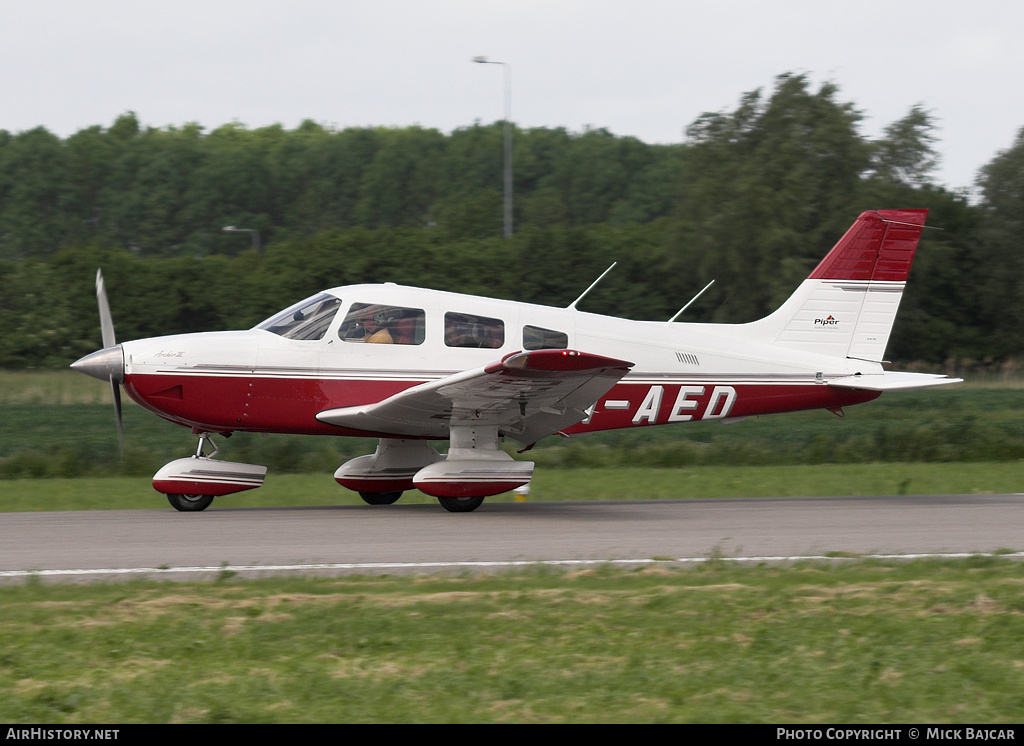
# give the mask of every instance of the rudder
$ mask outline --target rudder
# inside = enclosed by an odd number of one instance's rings
[[[918,242],[928,211],[927,209],[869,211],[862,213],[854,224],[807,278],[814,280],[866,280],[906,282]]]

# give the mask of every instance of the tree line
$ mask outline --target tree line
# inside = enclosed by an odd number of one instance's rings
[[[249,130],[236,123],[206,132],[199,126],[142,129],[134,113],[122,115],[110,128],[90,127],[62,140],[41,128],[15,134],[0,130],[0,368],[59,367],[99,345],[92,280],[96,265],[104,267],[119,339],[251,325],[292,302],[326,287],[359,282],[389,281],[565,306],[614,260],[620,265],[585,301],[585,310],[646,319],[667,319],[712,278],[717,282],[683,317],[695,321],[744,322],[765,315],[787,297],[863,209],[930,207],[929,224],[943,230],[925,230],[888,356],[934,364],[966,360],[1000,363],[1024,353],[1024,269],[1019,236],[1024,223],[1024,133],[979,172],[979,202],[935,184],[936,121],[918,105],[872,141],[859,133],[861,114],[830,82],[814,88],[803,74],[778,77],[772,89],[745,94],[734,111],[704,114],[691,124],[679,145],[651,145],[594,128],[578,133],[543,128],[513,130],[515,235],[502,240],[502,123],[473,125],[447,134],[419,127],[329,129],[309,121],[290,131],[277,126]],[[258,230],[264,250],[254,252],[247,236],[222,231],[227,224]]]

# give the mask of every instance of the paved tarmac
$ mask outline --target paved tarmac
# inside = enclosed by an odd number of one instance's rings
[[[709,558],[788,558],[833,555],[902,555],[1024,551],[1024,494],[864,497],[728,499],[667,501],[486,503],[473,514],[451,514],[434,504],[297,508],[235,508],[214,506],[202,513],[179,513],[171,509],[3,514],[0,518],[0,580],[10,582],[33,572],[58,581],[117,575],[210,575],[226,567],[258,575],[279,572],[430,572],[504,566],[524,562],[607,562],[665,560],[699,561]]]

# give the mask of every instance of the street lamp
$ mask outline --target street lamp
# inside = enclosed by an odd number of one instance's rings
[[[484,56],[476,56],[471,60],[476,63],[501,65],[504,69],[504,90],[505,106],[504,129],[504,238],[510,238],[512,234],[512,172],[511,107],[511,68],[509,63],[489,60]]]
[[[253,247],[258,254],[261,250],[261,244],[258,230],[254,229],[238,228],[234,226],[226,226],[222,229],[224,232],[235,233],[252,233],[252,241]]]

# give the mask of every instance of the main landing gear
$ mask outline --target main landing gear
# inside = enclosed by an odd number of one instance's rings
[[[375,492],[357,491],[361,498],[369,505],[390,505],[396,502],[403,494],[402,490],[397,491],[381,492]]]
[[[454,513],[471,512],[476,509],[482,504],[484,497],[438,497],[439,504],[446,510]],[[360,496],[368,505],[390,505],[396,502],[402,495],[404,491],[397,491],[378,493],[359,491]],[[186,510],[190,508],[180,508],[173,502],[171,503],[180,510]]]
[[[499,448],[497,428],[459,426],[452,428],[448,454],[442,455],[424,440],[380,438],[375,453],[352,459],[341,466],[334,475],[339,484],[358,493],[365,502],[371,505],[388,505],[397,501],[406,490],[415,489],[437,498],[441,506],[449,512],[464,513],[473,511],[481,505],[485,497],[502,493],[529,483],[534,466],[532,462],[516,461]]]
[[[439,504],[446,510],[454,513],[471,512],[476,509],[482,504],[484,497],[438,497]],[[402,495],[404,491],[397,491],[378,493],[359,491],[360,496],[368,505],[390,505],[396,502]],[[178,507],[179,510],[189,509]]]
[[[484,497],[438,497],[439,504],[446,510],[454,513],[471,512],[476,509],[482,504]],[[393,491],[380,493],[361,491],[357,491],[361,498],[369,505],[390,505],[398,501],[405,491]],[[188,509],[178,507],[179,510]]]
[[[471,512],[475,510],[482,504],[484,497],[480,496],[474,497],[437,497],[440,504],[445,510],[455,513]]]

